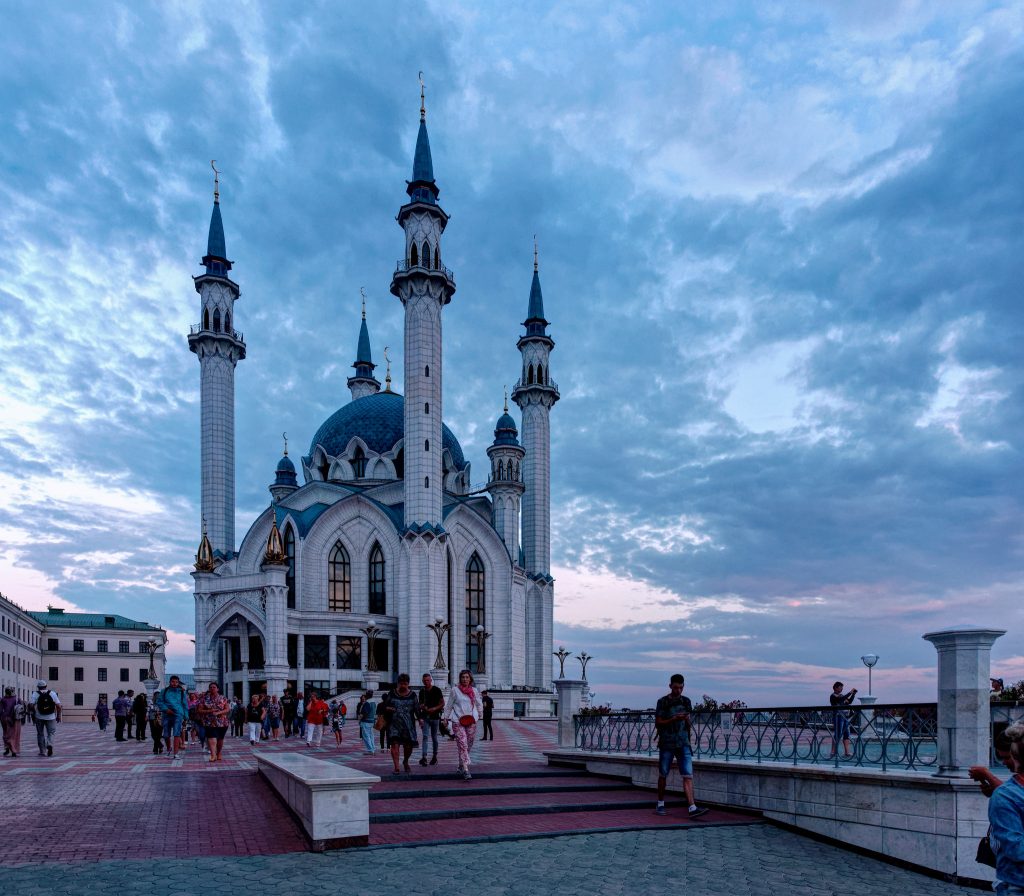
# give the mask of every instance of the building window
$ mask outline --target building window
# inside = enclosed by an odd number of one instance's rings
[[[309,669],[329,669],[329,637],[325,635],[305,635],[304,642],[304,668]]]
[[[74,667],[74,680],[79,682],[84,681],[84,667]]]
[[[424,406],[424,412],[425,414],[429,414],[429,403],[425,403]]]
[[[130,682],[130,670],[127,668],[120,668],[120,682]]]
[[[365,455],[361,447],[357,446],[354,452],[353,457],[351,462],[355,478],[360,479],[365,477],[367,462]]]
[[[287,607],[293,610],[296,606],[295,553],[295,542],[294,531],[291,525],[287,525],[284,534],[284,545],[287,562],[286,585],[287,583]]]
[[[430,485],[429,481],[429,477],[425,477],[424,480],[424,487],[428,489]]]
[[[484,624],[485,596],[485,569],[478,555],[475,551],[466,567],[466,646],[467,668],[475,672],[479,672],[479,660],[476,627]]]
[[[97,671],[98,678],[96,679],[100,682],[107,682],[107,668],[99,668]]]
[[[59,639],[55,638],[48,638],[47,643],[47,651],[59,651]]]
[[[77,707],[84,706],[84,694],[80,693],[73,693],[73,705]]]
[[[126,654],[130,652],[130,645],[129,641],[119,641],[119,653]]]
[[[298,635],[290,632],[287,636],[287,661],[290,668],[297,668],[298,664]]]
[[[138,644],[138,652],[141,654],[148,654],[148,642],[144,641],[140,641]]]
[[[329,578],[328,609],[337,612],[351,612],[351,571],[349,555],[339,540],[330,553],[328,566]]]
[[[97,652],[104,653],[108,652],[108,640],[97,640]]]
[[[84,652],[85,648],[83,639],[74,639],[73,644],[73,652]]]
[[[54,666],[55,667],[48,667],[48,677],[51,683],[59,680],[59,672],[58,667]]]
[[[429,378],[430,374],[430,369],[428,364],[426,367],[425,365],[425,371],[424,376]]]
[[[386,614],[386,584],[385,563],[382,550],[379,543],[375,543],[370,555],[369,566],[369,590],[368,611],[372,614]]]
[[[424,450],[428,452],[429,452],[430,449],[430,445],[429,440],[425,440],[424,446]]]
[[[361,670],[362,666],[361,659],[361,638],[355,637],[344,637],[338,636],[336,644],[336,664],[338,669]]]
[[[148,673],[148,668],[139,668],[139,681],[142,682],[146,681]]]

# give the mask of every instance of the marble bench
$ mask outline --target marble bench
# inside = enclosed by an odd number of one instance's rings
[[[304,829],[313,851],[319,851],[367,845],[369,832],[369,790],[381,778],[336,763],[299,753],[269,753],[256,756],[258,771],[270,784]]]

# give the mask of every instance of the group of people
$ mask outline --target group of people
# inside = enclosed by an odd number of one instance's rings
[[[0,702],[0,724],[2,728],[5,758],[17,758],[21,750],[22,729],[26,723],[35,724],[38,750],[41,757],[51,757],[57,726],[61,719],[62,707],[57,693],[49,687],[45,680],[38,680],[36,690],[29,700],[21,700],[13,687],[6,687]]]

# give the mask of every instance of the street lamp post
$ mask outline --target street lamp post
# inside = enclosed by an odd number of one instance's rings
[[[450,625],[438,616],[432,624],[425,626],[432,631],[437,641],[437,653],[434,665],[434,669],[439,670],[446,670],[446,664],[443,655],[442,644],[444,635],[449,631]]]
[[[565,679],[564,666],[564,661],[572,654],[565,650],[564,646],[560,646],[559,650],[552,654],[558,658],[560,664],[559,679]]]
[[[873,654],[861,655],[861,660],[868,669],[869,679],[868,695],[860,698],[862,703],[866,703],[870,704],[875,702],[875,698],[873,694],[872,681],[872,669],[879,662],[880,656]]]
[[[359,630],[367,637],[367,662],[366,671],[373,673],[378,672],[375,655],[375,642],[382,629],[376,625],[374,620],[370,619],[366,627]]]
[[[594,658],[590,655],[589,655],[584,651],[576,657],[581,662],[582,670],[582,680],[587,681],[586,672],[587,663]]]
[[[481,624],[476,627],[475,632],[477,643],[477,675],[486,675],[485,652],[486,640],[491,637],[491,633],[485,631],[484,626]]]

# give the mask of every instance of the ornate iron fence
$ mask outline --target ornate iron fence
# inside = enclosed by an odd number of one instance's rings
[[[853,706],[840,710],[830,707],[750,708],[693,713],[691,720],[691,741],[694,758],[715,760],[864,767],[876,769],[925,770],[937,765],[937,704]],[[652,755],[659,750],[653,711],[579,715],[574,718],[576,748],[595,752]],[[844,736],[849,733],[850,756],[844,755]]]

